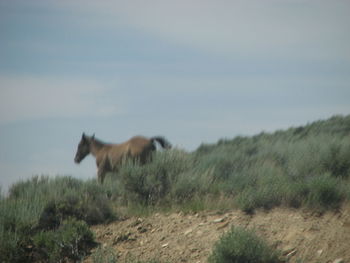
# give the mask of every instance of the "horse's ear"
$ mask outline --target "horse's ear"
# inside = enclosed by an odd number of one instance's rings
[[[86,140],[86,136],[84,132],[82,135],[82,140]]]

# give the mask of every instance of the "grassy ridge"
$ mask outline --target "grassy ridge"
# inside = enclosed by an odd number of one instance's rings
[[[342,202],[350,200],[350,116],[337,116],[325,121],[320,121],[304,126],[276,132],[271,134],[263,133],[255,136],[221,140],[216,144],[202,145],[194,152],[188,153],[178,149],[156,153],[153,162],[143,166],[129,162],[125,163],[117,174],[110,174],[103,185],[99,185],[95,180],[84,181],[68,177],[35,177],[27,181],[17,183],[11,187],[8,197],[0,197],[0,262],[33,262],[37,261],[56,262],[64,258],[68,261],[75,261],[84,256],[93,244],[93,237],[87,225],[107,222],[116,219],[121,208],[126,208],[127,213],[141,213],[155,209],[181,209],[185,211],[193,211],[207,209],[227,209],[236,207],[250,213],[259,208],[269,209],[281,205],[295,207],[302,207],[320,212],[338,208]]]
[[[350,153],[350,116],[342,117],[338,116],[325,121],[319,121],[303,127],[293,128],[286,131],[278,131],[272,134],[263,133],[253,137],[238,137],[232,140],[222,140],[214,145],[202,145],[196,152],[198,161],[202,166],[215,167],[213,175],[217,182],[224,182],[223,190],[227,193],[231,193],[236,199],[238,206],[248,211],[258,207],[268,208],[281,204],[298,207],[303,205],[320,210],[332,208],[336,208],[342,200],[349,199]]]
[[[326,121],[321,121],[313,123],[304,127],[292,128],[286,131],[278,131],[272,134],[263,133],[253,137],[237,137],[231,140],[221,140],[217,143],[212,145],[202,145],[195,152],[188,154],[178,150],[160,153],[152,164],[144,166],[125,164],[114,179],[110,179],[111,195],[131,203],[150,205],[191,207],[194,209],[212,208],[211,199],[216,206],[218,199],[233,200],[227,204],[238,207],[247,212],[252,212],[257,208],[270,208],[280,205],[296,207],[307,207],[321,212],[325,210],[337,208],[343,200],[348,200],[350,196],[349,180],[350,174],[350,116],[345,117],[334,117]]]

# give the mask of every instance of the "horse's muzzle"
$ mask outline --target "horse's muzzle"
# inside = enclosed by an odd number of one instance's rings
[[[81,162],[81,158],[79,156],[75,156],[74,161],[77,165],[78,164]]]

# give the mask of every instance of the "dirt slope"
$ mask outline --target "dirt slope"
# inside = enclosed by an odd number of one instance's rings
[[[278,208],[268,212],[260,211],[253,215],[248,215],[236,210],[222,214],[211,212],[202,212],[197,214],[185,215],[183,213],[157,214],[144,218],[132,218],[107,225],[94,226],[93,230],[96,234],[97,239],[103,246],[112,246],[118,254],[120,263],[130,258],[142,260],[156,259],[162,262],[206,262],[214,244],[224,232],[228,231],[233,226],[238,226],[255,229],[256,233],[262,237],[282,252],[289,262],[320,262],[350,262],[350,206],[346,206],[337,212],[328,212],[320,216],[314,215],[298,210]],[[90,257],[85,262],[92,262]]]

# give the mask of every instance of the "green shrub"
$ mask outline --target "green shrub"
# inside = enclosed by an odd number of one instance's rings
[[[236,203],[241,210],[247,213],[253,213],[255,209],[259,208],[270,209],[281,204],[281,198],[280,194],[267,187],[260,187],[256,189],[253,188],[249,188],[244,191],[238,195],[236,199]]]
[[[174,150],[162,152],[155,154],[152,162],[145,165],[135,164],[132,162],[127,162],[121,167],[117,176],[121,177],[122,190],[125,199],[135,202],[139,202],[148,205],[152,205],[159,204],[170,191],[173,184],[177,179],[178,175],[190,169],[192,162],[190,157],[185,152],[174,149]]]
[[[216,154],[212,154],[202,157],[198,164],[198,168],[197,169],[201,172],[205,172],[209,170],[213,170],[212,171],[213,180],[219,180],[223,181],[228,179],[233,173],[235,168],[235,164],[234,164],[236,160],[233,160],[232,156],[231,156],[226,153],[222,151],[218,151],[214,153]]]
[[[53,263],[62,261],[62,259],[76,262],[84,257],[95,244],[92,232],[90,230],[85,222],[74,219],[64,220],[56,231],[42,231],[33,236],[33,243],[34,247],[33,252],[33,261],[38,262],[51,262]]]
[[[60,222],[70,217],[74,217],[80,220],[84,220],[89,224],[95,224],[107,222],[116,218],[112,210],[110,201],[107,196],[105,189],[95,181],[89,181],[85,182],[71,177],[59,177],[51,178],[43,176],[39,177],[36,176],[29,180],[15,184],[10,188],[8,200],[13,202],[27,204],[21,206],[20,211],[24,211],[25,206],[29,206],[28,210],[31,214],[25,214],[26,218],[31,218],[35,221],[39,221],[39,228],[48,229],[52,229],[58,227]]]
[[[219,241],[215,244],[211,255],[208,260],[211,263],[270,263],[279,262],[278,258],[278,254],[271,248],[261,239],[255,235],[252,231],[241,229],[243,228],[234,227],[227,233],[222,236]]]
[[[285,192],[283,199],[283,203],[289,206],[294,208],[298,208],[305,204],[306,197],[308,196],[309,192],[309,187],[303,180],[299,180],[297,181],[291,181],[291,182],[285,189],[284,188]]]
[[[33,259],[33,249],[36,249],[32,237],[40,233],[49,241],[51,236],[53,241],[65,229],[63,221],[76,219],[83,220],[89,224],[103,223],[115,219],[110,202],[103,187],[94,181],[83,182],[83,181],[69,177],[57,177],[53,178],[45,177],[33,177],[32,179],[12,185],[7,198],[0,199],[0,262],[31,262]],[[75,239],[68,239],[67,244],[71,241],[77,242]]]
[[[93,263],[117,263],[117,257],[116,253],[112,247],[99,247],[93,252],[92,257]]]
[[[313,209],[320,210],[334,209],[338,208],[345,196],[342,190],[341,182],[336,178],[332,177],[328,174],[324,174],[326,175],[312,177],[308,182],[308,189],[309,191],[306,197],[306,205]]]
[[[53,178],[46,176],[35,176],[30,179],[25,181],[21,181],[11,186],[9,190],[9,199],[32,199],[38,196],[44,197],[46,199],[55,199],[64,195],[71,192],[79,191],[84,185],[83,181],[69,176],[57,176]]]
[[[43,211],[39,219],[38,227],[41,229],[53,229],[58,227],[63,220],[73,217],[79,220],[83,220],[87,223],[91,225],[95,224],[108,222],[116,219],[109,202],[104,196],[96,196],[93,198],[89,196],[85,198],[81,196],[77,193],[71,194],[63,197],[59,199],[48,202]]]
[[[334,176],[337,177],[348,178],[350,175],[350,143],[348,139],[346,140],[340,140],[334,141],[329,145],[328,150],[324,155],[323,158],[323,163],[322,163],[325,170],[326,171],[330,173]]]
[[[193,198],[193,197],[198,191],[199,182],[198,178],[199,177],[194,174],[183,173],[178,175],[178,177],[173,183],[169,193],[171,197],[171,200],[176,203],[181,203],[185,201],[187,201]]]
[[[38,221],[41,210],[44,206],[44,204],[40,198],[33,200],[13,200],[8,198],[0,200],[0,262],[25,262],[31,250],[27,247],[31,244],[30,238]]]
[[[241,182],[240,184],[241,188],[236,190],[237,194],[235,199],[237,204],[240,209],[248,213],[252,213],[257,208],[270,209],[281,204],[282,204],[285,191],[289,186],[291,182],[284,174],[280,167],[275,162],[269,161],[265,161],[249,169],[249,174],[244,179],[240,178]]]
[[[29,252],[31,251],[28,248],[28,244],[30,244],[30,237],[28,233],[9,231],[2,226],[0,226],[0,262],[4,263],[21,262],[27,262]],[[28,226],[27,230],[24,232],[28,232],[30,230],[30,226]]]

